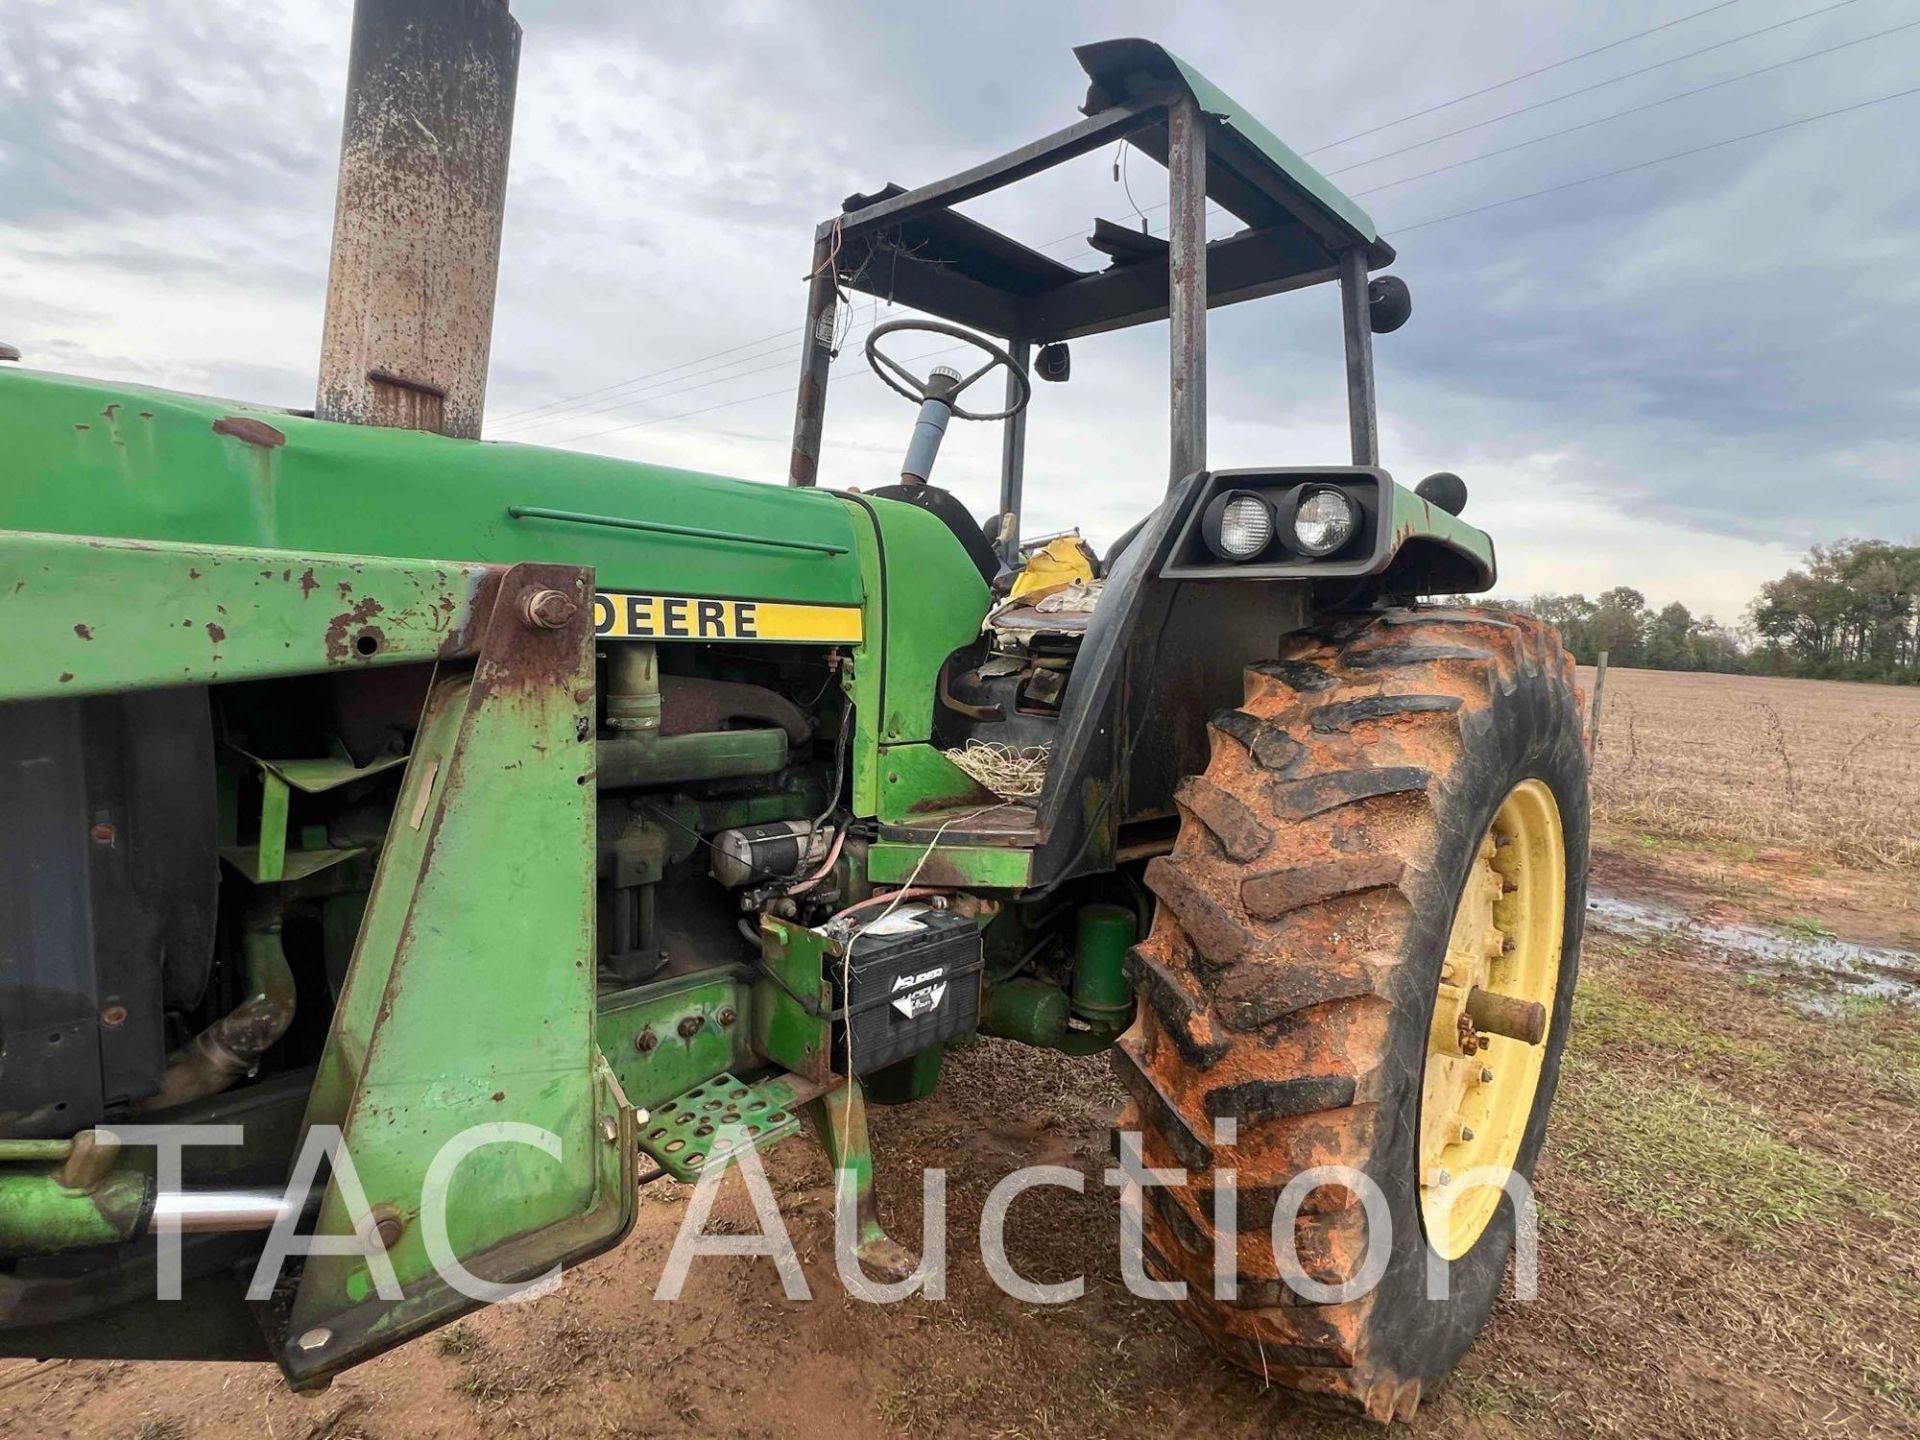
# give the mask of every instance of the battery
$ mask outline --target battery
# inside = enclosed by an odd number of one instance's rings
[[[832,1066],[844,1074],[847,1061],[847,1027],[851,1024],[853,1074],[864,1075],[975,1030],[978,1021],[984,946],[975,922],[950,911],[905,905],[851,936],[849,958],[828,961],[835,1008]]]

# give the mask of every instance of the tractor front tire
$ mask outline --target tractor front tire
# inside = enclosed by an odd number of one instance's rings
[[[1150,935],[1128,955],[1141,1010],[1114,1057],[1131,1102],[1115,1127],[1149,1168],[1186,1172],[1184,1181],[1142,1190],[1147,1275],[1185,1286],[1182,1316],[1219,1350],[1271,1383],[1380,1421],[1411,1416],[1423,1391],[1452,1368],[1488,1320],[1515,1237],[1514,1185],[1457,1189],[1462,1174],[1531,1176],[1542,1143],[1569,1022],[1585,905],[1589,770],[1572,660],[1550,628],[1527,617],[1482,610],[1408,608],[1349,618],[1287,638],[1282,657],[1247,671],[1245,703],[1210,720],[1211,763],[1177,791],[1182,824],[1174,849],[1147,867],[1158,910]],[[1291,1269],[1276,1254],[1272,1218],[1290,1180],[1329,1165],[1360,1172],[1376,1193],[1316,1174],[1283,1207],[1293,1215]],[[1429,1249],[1449,1262],[1445,1298],[1429,1294]],[[1336,1295],[1374,1259],[1372,1289]],[[1220,1244],[1217,1217],[1236,1232]]]

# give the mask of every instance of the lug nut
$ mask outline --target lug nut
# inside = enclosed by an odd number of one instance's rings
[[[603,1141],[607,1144],[611,1145],[616,1143],[619,1137],[619,1128],[617,1122],[609,1116],[601,1121],[600,1130]]]
[[[302,1333],[295,1342],[299,1350],[309,1353],[325,1348],[333,1340],[333,1333],[325,1327],[316,1327]]]
[[[1424,1179],[1423,1183],[1429,1188],[1445,1188],[1451,1184],[1453,1178],[1450,1172],[1444,1166],[1433,1169]]]
[[[528,624],[540,629],[560,629],[570,623],[577,612],[577,606],[571,598],[559,591],[550,588],[527,592],[523,600],[523,612]]]
[[[1492,1069],[1487,1067],[1482,1067],[1479,1072],[1479,1083],[1483,1085],[1492,1083],[1494,1079],[1494,1073]]]

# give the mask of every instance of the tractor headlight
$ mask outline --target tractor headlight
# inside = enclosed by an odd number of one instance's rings
[[[1268,546],[1274,535],[1274,514],[1264,497],[1245,491],[1233,491],[1217,498],[1209,505],[1202,528],[1206,545],[1221,559],[1235,561],[1247,560],[1257,555]]]
[[[1308,487],[1299,494],[1292,510],[1290,544],[1301,553],[1316,557],[1330,555],[1344,547],[1353,537],[1358,527],[1357,507],[1352,498],[1340,490],[1328,487]]]

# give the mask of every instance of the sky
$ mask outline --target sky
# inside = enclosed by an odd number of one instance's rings
[[[1503,595],[1632,586],[1728,621],[1811,544],[1850,535],[1920,537],[1920,177],[1919,0],[1624,0],[1604,6],[1542,3],[1015,3],[939,7],[782,0],[515,0],[524,36],[489,398],[489,438],[579,448],[780,484],[785,475],[812,228],[852,192],[929,182],[1074,121],[1086,90],[1073,45],[1136,34],[1172,48],[1359,199],[1397,250],[1414,317],[1375,345],[1384,466],[1405,484],[1445,468],[1469,482],[1468,517],[1496,536]],[[313,403],[351,11],[345,0],[0,0],[0,332],[30,366],[296,407]],[[1166,329],[1075,341],[1072,381],[1037,387],[1029,417],[1026,534],[1076,526],[1103,543],[1151,508],[1167,482]],[[1328,286],[1211,312],[1209,461],[1216,467],[1342,463],[1347,459],[1338,310]],[[1091,218],[1163,221],[1164,174],[1145,156],[1105,151],[968,207],[973,215],[1086,269]],[[888,484],[914,416],[858,359],[867,326],[906,314],[860,297],[829,394],[823,485]],[[935,476],[982,515],[995,508],[999,427],[955,423]]]

